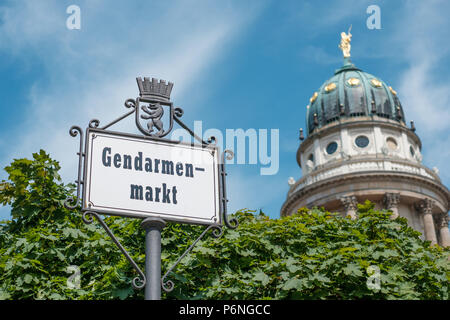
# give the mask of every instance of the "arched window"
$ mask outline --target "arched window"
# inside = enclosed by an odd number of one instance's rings
[[[330,155],[336,152],[337,148],[338,148],[338,144],[337,143],[333,141],[334,142],[329,143],[326,148],[326,152]]]
[[[392,150],[397,150],[398,146],[397,141],[392,137],[388,137],[386,140],[386,144],[389,149]]]
[[[364,148],[368,146],[369,142],[369,138],[363,135],[359,135],[355,140],[355,144],[360,148]]]

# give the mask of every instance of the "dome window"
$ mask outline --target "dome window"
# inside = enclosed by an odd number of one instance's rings
[[[337,143],[333,141],[334,142],[329,143],[326,148],[326,152],[330,155],[335,153],[338,147],[338,144]]]
[[[380,81],[376,79],[372,79],[370,82],[372,85],[373,86],[377,88],[380,88],[382,85],[381,81]]]
[[[398,146],[397,142],[396,141],[393,137],[388,137],[386,140],[387,147],[391,150],[397,150]]]
[[[410,146],[410,153],[413,158],[415,154],[415,151],[413,147],[414,146]]]
[[[358,78],[357,78],[351,77],[353,78],[349,78],[347,81],[347,84],[350,86],[355,86],[359,85],[360,81]]]
[[[367,147],[369,143],[369,139],[366,136],[362,135],[360,136],[359,136],[355,139],[355,143],[359,148],[363,148]]]
[[[397,92],[390,86],[389,85],[389,89],[393,95],[397,95]]]
[[[325,89],[325,92],[331,92],[336,89],[336,84],[334,82],[330,82],[332,83],[327,84],[324,89]]]
[[[308,157],[307,162],[306,160],[306,165],[308,169],[308,171],[311,171],[314,167],[314,155],[312,154],[311,153]]]

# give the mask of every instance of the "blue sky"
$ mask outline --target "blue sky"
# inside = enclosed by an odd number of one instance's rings
[[[138,96],[135,76],[147,76],[169,80],[175,83],[171,99],[185,110],[183,120],[192,127],[195,120],[203,120],[203,129],[280,129],[280,169],[276,175],[260,176],[260,165],[228,165],[229,211],[241,208],[261,209],[273,218],[277,218],[288,189],[287,179],[292,175],[296,180],[302,175],[294,157],[299,144],[298,129],[305,126],[305,111],[311,95],[342,64],[342,54],[338,48],[340,32],[352,25],[352,60],[360,68],[381,78],[397,91],[404,108],[407,121],[414,120],[423,145],[424,164],[431,168],[436,166],[445,185],[450,185],[450,41],[450,1],[360,1],[291,1],[287,0],[217,1],[77,1],[73,0],[9,1],[2,0],[0,6],[0,94],[2,98],[0,124],[0,164],[3,169],[14,158],[27,157],[42,148],[61,163],[63,180],[68,183],[75,180],[77,162],[76,153],[78,140],[69,136],[68,129],[75,124],[85,127],[94,117],[105,123],[124,113],[123,101]],[[66,29],[66,8],[74,3],[81,8],[81,30]],[[369,30],[366,25],[368,6],[374,4],[381,8],[381,29]],[[115,130],[134,131],[133,122],[123,122]],[[0,219],[9,218],[9,207],[0,208]],[[0,179],[7,179],[2,170]]]

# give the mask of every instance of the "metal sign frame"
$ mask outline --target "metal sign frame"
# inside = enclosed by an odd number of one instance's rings
[[[95,205],[88,202],[89,198],[88,190],[90,190],[88,183],[90,180],[88,176],[92,169],[89,169],[89,164],[91,150],[88,148],[93,145],[89,140],[90,133],[99,134],[104,134],[111,137],[116,136],[119,138],[128,138],[143,142],[149,141],[154,142],[161,142],[166,145],[180,146],[181,145],[209,151],[215,159],[215,163],[214,174],[213,173],[215,187],[219,187],[220,179],[220,171],[219,162],[222,160],[217,156],[219,152],[219,148],[213,144],[203,145],[195,143],[180,141],[170,140],[162,138],[143,137],[138,135],[113,131],[110,131],[93,128],[88,128],[86,131],[85,146],[85,163],[83,173],[82,211],[94,211],[98,213],[135,218],[146,218],[150,216],[156,216],[172,222],[207,225],[212,224],[221,224],[221,193],[219,188],[214,194],[216,211],[211,218],[211,222],[205,221],[200,221],[200,218],[190,217],[183,218],[169,217],[170,214],[160,214],[157,212],[148,212],[149,214],[133,212],[124,212],[125,210],[121,209],[117,210],[97,209],[94,210],[90,207]],[[122,210],[122,214],[118,212]]]
[[[131,110],[109,123],[101,127],[99,119],[91,119],[85,132],[78,126],[72,126],[68,133],[73,137],[79,136],[78,169],[76,184],[76,197],[68,197],[63,204],[70,210],[79,209],[82,195],[85,200],[86,160],[89,132],[105,133],[177,144],[181,143],[210,149],[219,152],[215,137],[211,137],[206,141],[199,137],[180,119],[184,113],[182,109],[178,107],[174,108],[169,99],[173,83],[166,84],[164,80],[144,78],[136,78],[141,95],[135,99],[127,99],[124,104],[126,108]],[[233,229],[238,227],[238,220],[234,218],[229,220],[227,212],[226,175],[225,164],[226,159],[231,160],[235,154],[229,150],[224,150],[219,158],[217,169],[219,184],[219,212],[220,218],[217,222],[203,224],[207,226],[201,234],[168,270],[161,279],[161,231],[167,223],[161,218],[121,214],[120,216],[135,218],[143,218],[142,225],[146,232],[146,273],[144,274],[104,221],[99,215],[115,215],[106,211],[92,210],[88,207],[82,206],[82,219],[86,224],[90,224],[96,219],[139,275],[132,280],[133,288],[138,289],[145,288],[145,299],[160,300],[161,288],[168,293],[174,289],[174,282],[166,279],[178,264],[205,235],[208,231],[212,230],[212,237],[219,238],[223,233],[223,226]],[[128,133],[111,131],[107,129],[128,117],[135,113],[136,128],[144,135],[140,136]],[[175,122],[190,134],[197,143],[193,142],[189,143],[167,139],[163,138],[172,131]],[[169,128],[165,131],[163,122],[164,110],[162,106],[167,106],[169,110]],[[148,120],[147,131],[141,123],[141,119]],[[193,224],[202,224],[183,221],[171,220],[170,221]],[[139,109],[143,110],[145,114],[140,113]],[[154,132],[155,127],[158,131]]]

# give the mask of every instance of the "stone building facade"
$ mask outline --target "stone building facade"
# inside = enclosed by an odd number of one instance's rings
[[[422,146],[412,121],[410,126],[406,126],[403,108],[397,96],[397,92],[380,79],[357,68],[351,61],[349,57],[345,57],[343,66],[313,94],[307,107],[306,126],[306,140],[301,129],[301,143],[297,152],[297,161],[303,172],[303,177],[296,181],[291,179],[289,192],[281,210],[281,217],[292,214],[302,207],[324,206],[327,210],[357,218],[357,203],[369,200],[376,204],[376,209],[390,209],[393,213],[393,218],[400,216],[407,218],[410,226],[422,233],[424,238],[442,246],[450,246],[449,221],[450,192],[441,182],[437,169],[432,170],[423,165],[421,152]]]

